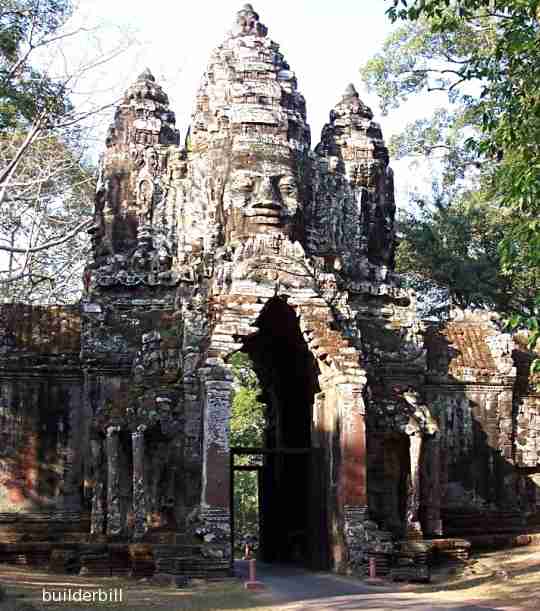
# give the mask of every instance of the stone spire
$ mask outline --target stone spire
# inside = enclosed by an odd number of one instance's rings
[[[237,14],[235,22],[230,32],[231,37],[245,36],[249,35],[266,36],[268,28],[259,22],[259,16],[257,12],[255,12],[252,5],[248,3],[243,6]]]
[[[198,93],[191,131],[191,148],[194,158],[194,173],[222,190],[223,209],[207,210],[213,227],[207,227],[206,236],[214,234],[210,242],[222,244],[232,238],[240,240],[261,232],[277,232],[287,227],[286,234],[292,228],[299,204],[299,179],[300,158],[309,155],[310,133],[306,120],[305,100],[298,91],[296,76],[279,50],[279,45],[268,37],[266,27],[260,23],[259,16],[250,4],[246,4],[237,14],[234,26],[227,34],[223,43],[216,48],[212,54]],[[281,192],[294,195],[295,204],[284,205],[284,196]],[[272,204],[248,204],[260,197]],[[262,184],[271,185],[272,198],[261,195],[269,190]],[[201,192],[201,206],[206,195]],[[214,186],[214,196],[218,189]]]
[[[354,85],[355,84],[349,83],[345,90],[344,97],[358,97],[358,93]]]
[[[151,242],[148,227],[152,225],[152,218],[159,196],[158,184],[167,162],[167,147],[179,144],[179,134],[175,127],[175,115],[169,108],[168,96],[147,67],[127,89],[121,103],[117,108],[106,138],[106,149],[100,162],[100,172],[95,203],[95,224],[91,229],[94,259],[94,265],[100,267],[112,255],[128,260],[140,243],[142,226],[146,227],[145,240],[147,245]]]
[[[395,210],[393,174],[388,165],[389,161],[388,151],[384,144],[380,126],[373,121],[373,112],[361,99],[353,84],[348,84],[340,100],[330,113],[330,120],[323,128],[320,141],[315,150],[316,154],[343,175],[349,185],[354,191],[360,225],[359,251],[367,254],[370,263],[392,267],[394,246],[394,220]]]
[[[155,82],[156,79],[148,67],[137,77],[137,82],[142,81],[148,81]]]
[[[117,108],[114,120],[109,130],[106,142],[107,146],[127,144],[178,144],[179,136],[175,126],[175,115],[169,108],[169,100],[167,95],[158,83],[148,67],[146,68],[128,88],[121,103]]]

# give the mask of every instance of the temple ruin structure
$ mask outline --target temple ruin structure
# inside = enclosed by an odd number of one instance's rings
[[[230,32],[212,54],[196,97],[191,125],[182,144],[166,94],[148,69],[126,91],[110,128],[100,166],[92,239],[92,257],[84,273],[84,294],[79,304],[60,307],[4,305],[0,313],[0,560],[42,564],[94,574],[150,574],[157,571],[189,575],[225,575],[231,570],[231,480],[236,452],[229,445],[229,422],[234,384],[229,360],[236,351],[247,352],[255,365],[267,407],[267,426],[262,458],[261,553],[264,559],[344,572],[362,570],[370,553],[384,557],[424,542],[463,551],[474,537],[523,533],[540,518],[540,400],[527,373],[531,355],[487,313],[466,315],[441,324],[426,324],[417,316],[414,296],[394,270],[395,212],[393,176],[380,127],[351,84],[340,95],[314,149],[296,76],[249,3],[239,11]]]

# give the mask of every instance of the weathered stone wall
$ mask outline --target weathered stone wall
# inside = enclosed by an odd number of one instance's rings
[[[515,403],[517,395],[515,363],[513,357],[515,346],[508,335],[502,333],[488,315],[464,315],[440,328],[431,328],[427,334],[428,364],[426,395],[440,430],[441,492],[441,504],[446,533],[458,533],[518,529],[529,504],[525,494],[520,493],[524,485],[523,475],[516,467],[515,441],[517,432]]]
[[[483,388],[457,388],[444,391],[430,389],[427,394],[434,415],[438,422],[441,439],[441,450],[443,458],[443,483],[441,493],[443,506],[450,509],[489,509],[511,507],[516,500],[515,489],[507,479],[505,465],[511,466],[511,456],[504,457],[504,439],[501,439],[501,429],[505,429],[505,422],[511,419],[511,390],[481,387]]]
[[[77,307],[49,307],[15,305],[1,307],[0,316],[2,323],[0,357],[0,540],[42,540],[45,536],[43,524],[52,524],[51,531],[61,536],[63,519],[68,513],[77,521],[84,510],[81,485],[84,470],[85,416],[81,410],[83,386],[83,378],[79,360],[80,338],[80,319]],[[13,523],[12,514],[27,515],[41,514],[37,529],[18,520]]]
[[[115,515],[114,535],[128,538],[135,522],[140,536],[153,529],[184,530],[186,517],[193,506],[187,507],[183,464],[184,444],[183,438],[184,414],[181,369],[182,357],[182,328],[172,302],[173,295],[145,299],[123,298],[116,292],[83,305],[83,332],[84,342],[82,354],[85,373],[85,389],[89,409],[92,415],[91,434],[95,446],[91,495],[93,499],[93,535],[104,534],[106,520],[102,513],[108,514],[107,528],[111,533],[111,510]]]
[[[1,429],[1,448],[0,512],[53,510],[68,507],[74,510],[81,509],[80,486],[83,454],[79,451],[82,433],[79,410],[82,394],[82,380],[80,376],[61,375],[40,378],[29,372],[11,372],[4,370],[0,379],[1,407],[0,423]]]

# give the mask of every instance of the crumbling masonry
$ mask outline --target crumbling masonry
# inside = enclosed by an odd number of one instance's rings
[[[540,516],[540,396],[534,393],[527,373],[530,356],[486,315],[466,317],[438,326],[426,326],[416,315],[414,297],[393,270],[395,210],[393,176],[379,126],[352,86],[347,87],[322,131],[321,141],[312,151],[305,102],[297,87],[297,79],[251,5],[244,5],[223,43],[213,52],[197,95],[190,129],[182,146],[167,96],[147,69],[126,92],[109,131],[100,169],[92,234],[93,257],[84,274],[84,298],[74,307],[3,306],[0,345],[0,559],[92,573],[146,575],[158,570],[194,576],[227,574],[231,567],[229,418],[234,387],[228,360],[238,350],[249,353],[259,376],[268,408],[263,474],[261,541],[263,557],[271,561],[300,561],[309,567],[359,571],[372,553],[383,566],[390,552],[423,554],[430,545],[466,554],[467,537],[522,532]]]

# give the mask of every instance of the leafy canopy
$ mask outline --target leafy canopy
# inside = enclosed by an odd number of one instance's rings
[[[30,64],[29,60],[31,55],[55,41],[59,31],[73,12],[71,0],[3,0],[0,4],[0,130],[15,128],[23,122],[30,123],[40,114],[46,112],[51,120],[57,116],[65,114],[70,105],[63,83],[54,79]]]
[[[443,222],[439,211],[427,219],[437,231],[448,230],[448,220],[458,214],[463,229],[474,223],[470,213],[485,215],[485,233],[497,239],[498,251],[468,248],[465,254],[470,257],[475,251],[481,253],[480,262],[487,254],[496,267],[497,293],[507,284],[525,299],[521,301],[497,299],[497,304],[517,311],[511,319],[512,326],[523,325],[531,330],[531,346],[538,340],[540,298],[538,290],[540,271],[540,97],[537,92],[540,75],[539,0],[388,0],[390,18],[403,23],[386,43],[383,51],[371,60],[364,70],[365,79],[380,94],[384,110],[399,106],[412,95],[433,91],[447,92],[450,106],[403,135],[394,143],[403,150],[433,158],[436,150],[442,176],[437,187],[449,195],[450,205],[460,202]],[[488,291],[491,282],[477,285],[487,304],[492,301],[494,291]],[[467,239],[469,228],[462,232],[462,240]],[[467,273],[470,281],[476,277]]]
[[[259,399],[261,391],[258,379],[250,359],[245,353],[237,352],[231,357],[230,362],[236,385],[236,390],[233,399],[231,421],[231,446],[250,447],[263,447],[265,419],[264,411],[265,405]]]

